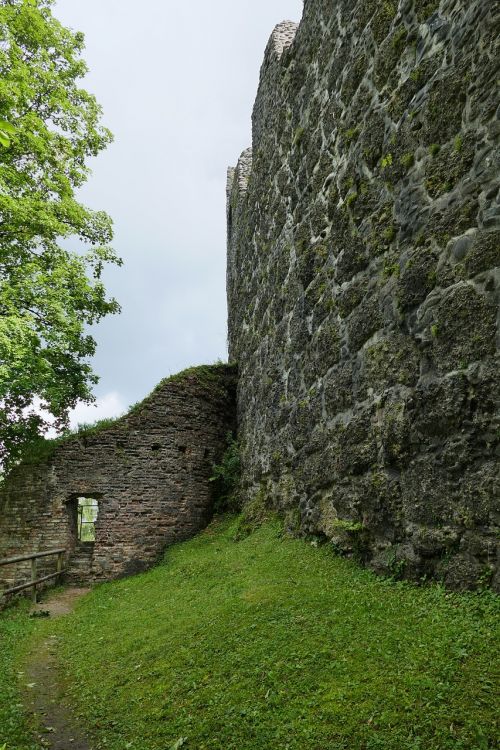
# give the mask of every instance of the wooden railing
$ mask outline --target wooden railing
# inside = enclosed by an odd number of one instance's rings
[[[37,585],[53,579],[60,578],[65,571],[64,564],[64,556],[67,549],[56,549],[48,551],[30,554],[0,560],[0,567],[27,561],[31,561],[31,580],[23,584],[4,590],[1,595],[5,596],[17,593],[33,587],[32,597],[35,604],[37,600]],[[53,555],[57,555],[57,568],[56,572],[37,579],[37,563],[38,559],[48,557]]]

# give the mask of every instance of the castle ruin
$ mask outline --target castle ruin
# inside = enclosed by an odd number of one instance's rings
[[[338,552],[354,555],[374,571],[417,580],[438,578],[451,588],[500,587],[498,565],[499,470],[498,370],[500,257],[498,78],[500,6],[486,0],[305,0],[302,23],[283,22],[275,29],[266,50],[253,117],[253,143],[228,175],[228,269],[229,358],[238,364],[237,398],[234,367],[207,368],[163,383],[142,406],[103,431],[68,438],[39,463],[18,465],[0,489],[0,557],[64,545],[70,552],[69,575],[80,581],[104,580],[144,569],[155,562],[166,545],[193,535],[207,523],[212,509],[208,478],[237,417],[243,472],[241,490],[246,503],[262,497],[281,514],[291,532],[324,538]],[[29,573],[17,566],[6,573],[5,583],[22,581]],[[86,543],[80,536],[83,522],[93,525],[94,540]],[[82,499],[87,499],[92,517],[84,521]]]

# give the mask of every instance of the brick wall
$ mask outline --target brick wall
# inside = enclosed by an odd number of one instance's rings
[[[213,463],[219,460],[224,450],[227,432],[234,429],[235,412],[234,397],[236,375],[233,368],[223,365],[193,369],[165,381],[131,413],[101,431],[73,436],[56,446],[48,458],[39,462],[22,464],[11,473],[0,489],[0,558],[65,546],[70,552],[70,576],[79,581],[102,581],[143,570],[158,560],[167,545],[189,538],[205,526],[211,516],[212,504],[210,477]],[[76,526],[76,500],[78,496],[98,497],[99,505],[95,544],[89,548],[77,543]],[[29,579],[29,564],[0,568],[0,583],[13,585]],[[55,569],[55,560],[40,562],[40,571],[50,572]]]

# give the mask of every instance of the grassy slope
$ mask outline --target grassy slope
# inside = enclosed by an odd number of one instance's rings
[[[0,750],[2,750],[3,743],[8,741],[8,750],[39,750],[39,746],[31,741],[31,734],[25,722],[18,687],[18,678],[22,678],[19,665],[29,641],[30,637],[36,629],[36,623],[27,616],[28,609],[27,602],[22,602],[19,606],[12,608],[0,615]]]
[[[286,750],[373,750],[483,750],[495,747],[494,700],[495,599],[490,595],[453,596],[436,587],[420,588],[378,579],[349,562],[332,556],[331,549],[280,537],[278,524],[269,523],[243,541],[234,542],[234,520],[215,523],[205,533],[168,551],[165,564],[141,576],[101,586],[81,602],[73,615],[53,624],[61,637],[63,659],[73,688],[72,700],[83,720],[98,739],[97,746],[111,750],[167,750],[183,736],[188,750]],[[13,741],[8,750],[26,747]]]

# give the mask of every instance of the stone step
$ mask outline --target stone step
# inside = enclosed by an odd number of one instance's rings
[[[70,557],[66,574],[66,580],[71,583],[78,583],[88,581],[91,571],[93,554],[94,552],[94,545],[89,545],[85,544],[77,547],[74,552]]]

